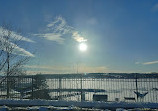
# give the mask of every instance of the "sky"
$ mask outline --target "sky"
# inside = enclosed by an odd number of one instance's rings
[[[74,73],[104,73],[123,72],[128,73],[143,72],[158,72],[158,8],[158,0],[85,0],[29,0],[18,0],[14,1],[8,0],[1,0],[0,3],[0,26],[5,22],[9,23],[15,27],[20,29],[22,33],[20,34],[13,31],[16,34],[23,37],[25,46],[17,46],[15,53],[24,56],[30,56],[31,58],[29,62],[24,66],[30,74],[43,73],[51,74]],[[79,50],[79,44],[86,43],[87,45],[87,50],[83,51]],[[1,27],[0,29],[0,35],[1,33]]]

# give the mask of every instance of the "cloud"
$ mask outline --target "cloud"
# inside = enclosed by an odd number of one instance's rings
[[[89,18],[91,19],[88,19],[87,24],[91,25],[95,25],[98,24],[98,23],[97,19],[93,18]]]
[[[59,30],[65,26],[66,26],[66,22],[64,18],[63,20],[63,18],[59,16],[60,17],[56,17],[54,21],[48,24],[47,27],[51,28],[52,27],[56,28],[56,30]]]
[[[31,75],[42,74],[55,74],[57,73],[52,73],[52,71],[35,71],[27,70],[26,73],[27,71],[27,75]]]
[[[54,21],[49,23],[48,25],[47,23],[46,33],[42,34],[33,34],[39,37],[42,37],[48,40],[53,41],[54,41],[60,44],[64,43],[65,38],[64,36],[68,34],[70,34],[75,41],[80,42],[84,42],[88,40],[86,39],[80,34],[79,33],[74,27],[68,25],[66,21],[63,17],[59,16],[57,17],[56,17]]]
[[[27,70],[31,73],[32,72],[34,74],[40,73],[45,74],[61,74],[72,73],[71,67],[67,66],[52,66],[48,65],[50,66],[46,65],[26,65],[23,67],[28,68]]]
[[[66,66],[58,66],[44,65],[25,65],[24,67],[33,69],[37,69],[48,70],[66,70],[64,71],[69,70],[70,70],[70,67]]]
[[[86,42],[88,40],[83,37],[76,31],[75,33],[74,31],[72,35],[74,39],[78,42]]]
[[[135,62],[135,64],[140,64],[140,62]]]
[[[13,51],[13,55],[14,54],[25,56],[35,57],[33,54],[28,51],[24,50],[26,49],[21,48],[14,44],[11,44],[15,46]]]
[[[60,44],[64,44],[63,43],[65,39],[61,37],[61,34],[57,33],[47,33],[45,34],[33,34],[35,35],[46,39],[49,40],[57,42]]]
[[[25,65],[24,67],[28,68],[39,69],[53,69],[51,68],[53,67],[49,66],[44,65],[46,66],[36,65]]]
[[[49,65],[27,65],[23,66],[28,69],[26,70],[31,74],[39,74],[37,73],[46,74],[74,74],[78,72],[79,73],[133,73],[133,71],[123,70],[118,70],[110,69],[109,67],[105,66],[89,66],[84,64],[76,65],[78,64],[74,65],[76,64],[72,64],[68,66],[55,66],[51,65],[53,66]],[[141,70],[140,72],[142,72]]]
[[[20,47],[8,40],[5,40],[7,39],[3,37],[8,36],[9,32],[10,33],[9,37],[14,40],[20,40],[28,42],[35,42],[31,40],[20,35],[15,32],[5,29],[1,27],[0,28],[0,41],[1,47],[0,45],[0,50],[2,50],[6,51],[5,45],[6,46],[14,47],[13,48],[12,54],[20,55],[25,56],[29,56],[34,57],[34,55],[24,49]]]
[[[8,36],[8,31],[11,35],[9,36],[13,39],[20,40],[28,42],[35,42],[30,39],[20,35],[21,34],[16,33],[16,32],[5,29],[1,27],[0,28],[0,36]]]
[[[154,64],[158,64],[158,61],[152,61],[150,62],[146,62],[142,64],[144,65],[149,65]]]
[[[154,11],[158,11],[158,3],[156,4],[152,7],[153,12]]]
[[[85,73],[85,72],[88,73],[104,73],[109,72],[109,69],[105,66],[84,66],[84,65],[80,67],[80,71],[78,72]]]
[[[78,73],[103,73],[110,72],[106,66],[85,66],[87,65],[78,66],[78,68],[74,66],[73,67],[69,66],[58,66],[42,65],[26,65],[23,67],[28,68],[28,70],[32,72],[36,72],[36,70],[38,74],[39,72],[43,73],[48,72],[51,74],[58,74],[73,73],[77,73],[77,69],[78,69]]]
[[[4,46],[8,46],[13,47],[12,54],[20,55],[25,56],[35,57],[34,56],[34,55],[22,48],[21,48],[15,44],[11,42],[6,40],[5,38],[1,37],[0,38],[0,42],[1,44],[0,49],[6,51],[6,47]]]

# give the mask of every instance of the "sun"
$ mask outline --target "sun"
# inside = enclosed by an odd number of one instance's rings
[[[82,51],[86,51],[87,49],[87,44],[83,43],[80,43],[79,46],[79,50]]]

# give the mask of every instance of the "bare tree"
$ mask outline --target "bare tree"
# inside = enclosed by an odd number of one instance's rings
[[[0,83],[3,83],[1,82],[6,81],[7,85],[7,98],[11,97],[10,96],[10,94],[9,94],[11,86],[16,82],[15,80],[10,77],[12,76],[16,76],[25,75],[25,71],[23,69],[23,65],[29,60],[30,56],[27,56],[21,53],[23,51],[27,52],[24,49],[19,47],[21,42],[22,42],[23,38],[24,37],[20,36],[12,30],[13,28],[12,29],[11,25],[6,24],[1,27],[0,28],[0,72],[3,77],[1,79]]]

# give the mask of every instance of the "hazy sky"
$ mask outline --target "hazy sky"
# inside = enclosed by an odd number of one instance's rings
[[[158,0],[13,0],[0,0],[0,23],[1,25],[4,21],[10,23],[17,28],[20,28],[22,32],[22,36],[30,38],[25,40],[24,39],[25,47],[19,46],[23,49],[23,53],[27,54],[32,56],[30,62],[25,66],[31,74],[39,72],[44,73],[71,73],[82,72],[86,73],[91,72],[158,72]],[[86,51],[83,52],[78,49],[78,45],[82,42],[86,43],[88,47]]]

